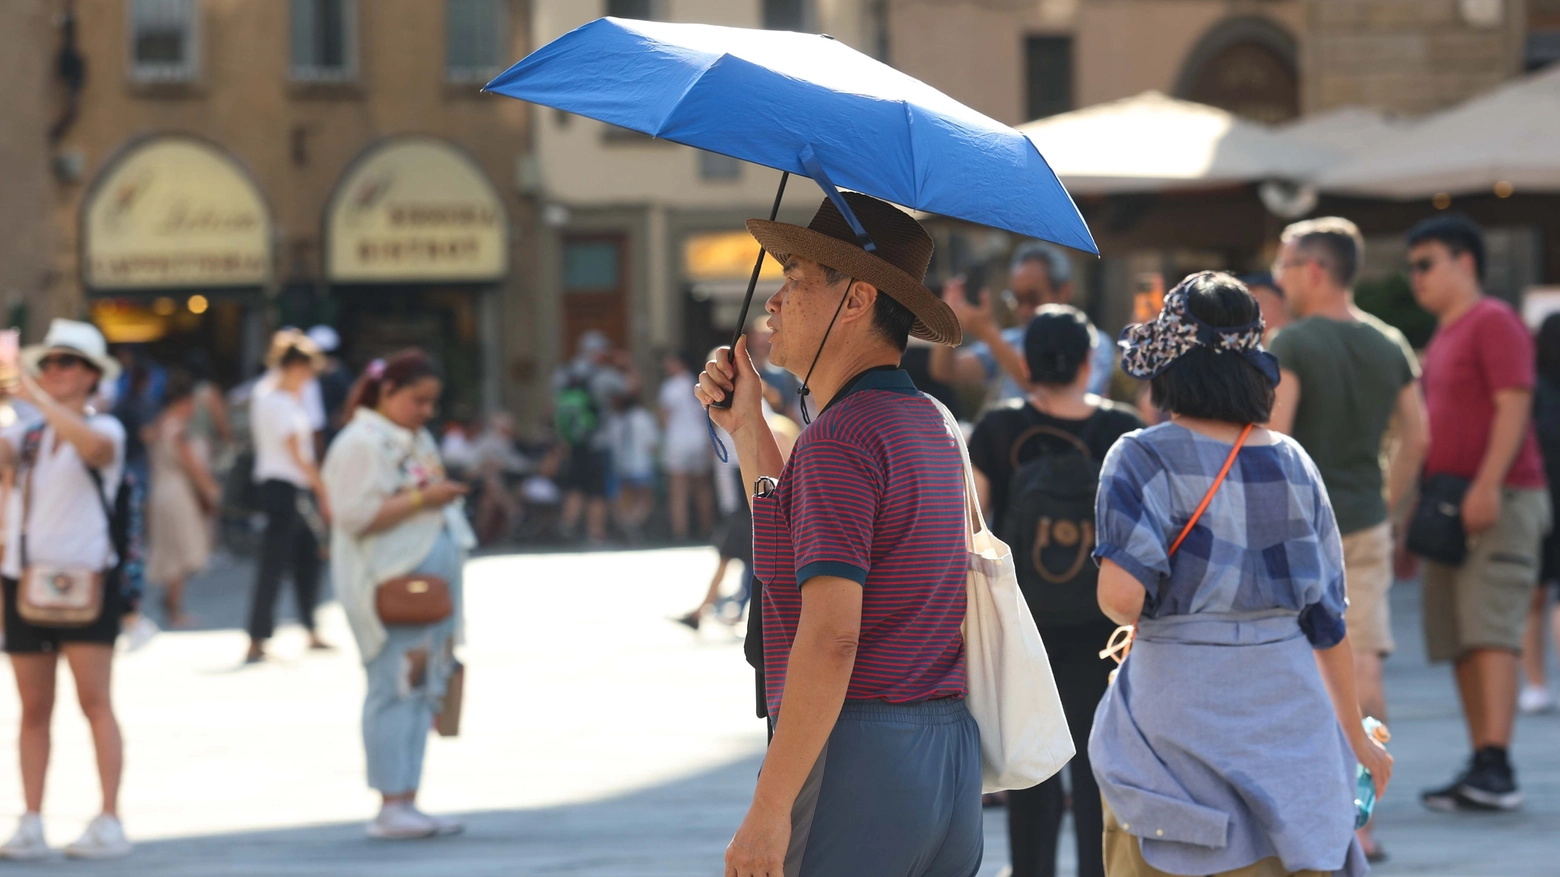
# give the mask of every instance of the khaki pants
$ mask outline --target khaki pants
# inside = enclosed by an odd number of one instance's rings
[[[1101,804],[1104,814],[1104,856],[1106,877],[1177,877],[1152,867],[1143,858],[1139,838],[1123,830],[1102,795]],[[1329,877],[1325,872],[1313,870],[1287,873],[1278,857],[1268,857],[1245,867],[1220,873],[1209,877]]]
[[[1503,489],[1499,519],[1493,528],[1470,539],[1468,559],[1458,568],[1426,561],[1423,579],[1423,618],[1427,652],[1431,662],[1452,661],[1477,648],[1521,652],[1527,609],[1539,577],[1542,540],[1550,527],[1551,510],[1547,489]]]
[[[1343,535],[1342,540],[1348,602],[1346,625],[1355,653],[1387,655],[1394,651],[1395,643],[1391,632],[1389,594],[1393,581],[1392,557],[1393,547],[1390,523],[1385,523]]]

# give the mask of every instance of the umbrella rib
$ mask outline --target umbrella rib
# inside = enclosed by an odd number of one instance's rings
[[[722,60],[732,56],[728,53],[723,53],[712,58],[699,72],[698,76],[691,79],[678,96],[670,105],[668,111],[657,124],[656,130],[652,132],[652,136],[660,139],[667,126],[667,122],[675,113],[689,93],[707,76],[711,69]]]

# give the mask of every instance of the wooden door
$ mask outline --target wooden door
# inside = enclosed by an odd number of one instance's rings
[[[580,336],[591,329],[603,332],[617,349],[626,349],[628,344],[628,273],[626,237],[620,234],[565,235],[562,248],[562,285],[564,301],[564,349],[566,358],[573,358]]]

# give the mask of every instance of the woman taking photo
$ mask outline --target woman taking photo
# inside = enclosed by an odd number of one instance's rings
[[[1066,304],[1042,306],[1024,331],[1023,350],[1031,381],[1026,398],[1009,401],[985,414],[968,442],[977,492],[992,528],[1012,547],[1022,589],[1043,638],[1077,754],[1069,764],[1080,877],[1104,877],[1101,810],[1086,751],[1095,708],[1106,691],[1112,663],[1099,655],[1116,626],[1100,610],[1094,596],[1097,569],[1088,557],[1093,548],[1094,504],[1099,463],[1119,437],[1144,425],[1133,411],[1088,392],[1098,334],[1082,312]],[[1009,791],[1007,798],[1012,877],[1052,877],[1056,872],[1057,844],[1066,803],[1060,774],[1033,788]]]
[[[151,428],[149,451],[152,477],[147,506],[147,547],[146,578],[162,585],[165,620],[170,627],[182,627],[188,624],[183,602],[184,587],[188,577],[205,569],[210,558],[211,544],[210,518],[221,492],[191,434],[193,417],[197,406],[196,385],[189,375],[178,371],[169,378],[164,394],[164,407]]]
[[[423,813],[415,806],[427,737],[455,664],[453,651],[461,624],[461,583],[465,552],[476,543],[459,505],[468,487],[447,478],[434,437],[426,428],[441,392],[441,381],[431,361],[422,351],[410,350],[372,364],[354,388],[345,410],[349,423],[332,444],[324,464],[324,481],[336,516],[332,544],[332,578],[368,672],[363,728],[369,786],[383,794],[382,810],[366,829],[370,838],[405,839],[460,832],[460,823]],[[452,609],[443,617],[421,624],[387,624],[381,617],[380,589],[394,587],[396,578],[414,574],[446,584]]]
[[[319,520],[329,522],[329,509],[316,466],[314,434],[303,398],[304,388],[316,375],[325,361],[313,342],[296,329],[285,329],[275,334],[267,361],[271,371],[256,388],[251,404],[250,424],[255,448],[254,481],[260,485],[261,508],[267,519],[257,571],[248,629],[251,643],[245,661],[252,663],[265,659],[264,645],[274,632],[276,604],[283,574],[291,570],[299,616],[309,635],[310,649],[329,649],[316,634],[314,614],[322,563],[316,527],[323,526],[305,518],[305,512],[312,516],[317,508]]]
[[[1228,874],[1257,877],[1332,871],[1354,877],[1367,869],[1354,829],[1356,761],[1371,770],[1378,794],[1389,780],[1393,761],[1364,731],[1355,693],[1352,652],[1344,622],[1345,589],[1341,542],[1325,488],[1312,461],[1294,440],[1260,427],[1269,417],[1280,369],[1261,347],[1263,326],[1257,302],[1240,282],[1225,274],[1204,271],[1186,279],[1168,294],[1158,317],[1124,331],[1122,367],[1130,376],[1151,382],[1152,402],[1171,416],[1168,422],[1122,437],[1103,461],[1097,505],[1100,608],[1117,623],[1137,626],[1131,651],[1097,711],[1088,753],[1104,802],[1106,869],[1111,875]]]
[[[21,722],[18,737],[25,810],[14,836],[0,849],[0,859],[33,860],[50,857],[40,814],[51,743],[50,727],[55,698],[57,659],[62,652],[73,674],[79,703],[91,729],[102,792],[102,812],[65,852],[74,858],[115,858],[131,852],[116,811],[123,759],[122,740],[110,699],[111,665],[122,616],[130,610],[115,577],[106,574],[118,565],[108,516],[123,478],[126,435],[122,426],[113,416],[91,412],[86,405],[102,381],[116,379],[121,367],[107,355],[103,336],[89,324],[55,319],[42,345],[21,351],[22,374],[15,395],[37,407],[42,422],[22,422],[0,434],[0,466],[17,472],[5,518],[7,550],[2,564],[5,642],[21,701]],[[95,596],[80,602],[66,599],[72,593]],[[77,583],[63,588],[44,585],[56,581]],[[95,601],[96,617],[82,618]]]

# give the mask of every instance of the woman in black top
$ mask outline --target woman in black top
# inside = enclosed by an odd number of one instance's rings
[[[1085,316],[1070,305],[1043,306],[1025,329],[1024,352],[1031,378],[1029,395],[989,411],[979,422],[969,443],[979,499],[995,532],[1012,547],[1021,585],[1044,640],[1077,754],[1070,763],[1080,877],[1104,877],[1101,800],[1086,753],[1096,706],[1106,690],[1112,664],[1098,656],[1116,626],[1098,608],[1095,593],[1093,507],[1100,460],[1121,435],[1145,426],[1132,410],[1088,393],[1091,351],[1100,338]],[[1060,775],[1032,788],[1008,793],[1012,877],[1054,877],[1059,828],[1066,805]]]

